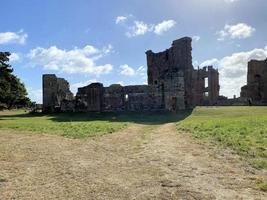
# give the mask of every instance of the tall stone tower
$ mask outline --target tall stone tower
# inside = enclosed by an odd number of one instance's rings
[[[158,53],[154,53],[150,50],[146,52],[147,57],[148,75],[148,85],[154,88],[156,96],[161,96],[161,104],[163,109],[171,110],[175,110],[187,108],[192,106],[192,73],[193,69],[192,62],[192,55],[191,53],[192,49],[191,45],[192,39],[188,37],[185,37],[174,41],[173,40],[172,47],[163,52]]]

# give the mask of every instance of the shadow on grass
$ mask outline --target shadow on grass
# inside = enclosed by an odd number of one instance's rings
[[[176,122],[180,121],[186,118],[192,113],[192,108],[187,110],[181,110],[176,113],[166,112],[134,112],[102,113],[62,113],[52,114],[32,113],[34,114],[28,113],[15,114],[4,115],[0,115],[0,120],[11,119],[19,120],[19,118],[28,118],[43,117],[47,117],[47,120],[51,120],[55,122],[75,122],[98,121],[122,122],[126,122],[151,125],[158,125],[167,123]]]

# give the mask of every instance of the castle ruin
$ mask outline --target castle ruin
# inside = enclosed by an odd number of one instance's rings
[[[241,98],[246,98],[253,102],[263,103],[267,103],[267,59],[262,61],[256,60],[251,60],[248,64],[247,81],[247,85],[246,85],[241,88],[241,92],[240,94]]]
[[[85,87],[79,88],[75,98],[70,91],[68,82],[66,80],[59,78],[52,74],[47,74],[43,75],[43,112],[68,111],[99,112],[114,111],[112,112],[123,111],[155,111],[162,110],[175,111],[188,108],[192,108],[198,105],[215,105],[219,96],[219,72],[211,66],[204,67],[203,69],[194,69],[192,63],[192,38],[186,37],[180,39],[173,41],[172,46],[164,52],[154,53],[150,50],[146,52],[147,60],[147,67],[148,85],[142,85],[122,86],[118,84],[114,84],[108,87],[104,87],[102,83],[93,83]]]
[[[52,74],[45,74],[47,75],[43,75],[43,111],[48,112],[52,112],[59,111],[63,108],[62,107],[64,101],[73,101],[74,97],[69,88],[69,84],[65,79],[61,78],[57,78],[56,75]]]

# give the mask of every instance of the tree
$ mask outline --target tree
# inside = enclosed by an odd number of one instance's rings
[[[12,74],[13,72],[12,66],[8,64],[9,60],[9,56],[12,55],[8,52],[0,52],[0,104],[1,104],[3,108],[5,104],[8,109],[16,107],[25,107],[30,105],[30,100],[27,96],[27,92],[25,87],[23,83],[21,83],[20,79],[16,77],[16,76]]]

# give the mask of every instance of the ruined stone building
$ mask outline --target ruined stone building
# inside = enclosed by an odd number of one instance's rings
[[[241,88],[241,92],[240,96],[243,98],[247,98],[250,99],[255,102],[267,102],[267,59],[261,61],[255,60],[251,60],[248,64],[247,81],[247,85],[246,85]]]
[[[69,88],[69,84],[65,79],[61,78],[57,78],[56,75],[52,74],[45,74],[47,75],[43,75],[43,109],[45,112],[49,112],[60,111],[62,106],[62,102],[65,101],[73,101],[74,97]]]
[[[147,60],[147,67],[148,85],[144,85],[122,86],[118,84],[114,84],[108,87],[104,87],[102,83],[93,83],[87,86],[78,89],[75,99],[69,89],[69,84],[63,79],[58,78],[54,75],[43,75],[43,108],[44,112],[50,112],[58,109],[62,111],[92,111],[96,112],[113,111],[142,111],[165,110],[177,110],[191,108],[197,105],[215,105],[219,95],[219,73],[211,65],[202,69],[194,69],[192,63],[192,38],[185,37],[180,39],[173,41],[172,46],[164,52],[154,53],[150,50],[146,52]]]
[[[217,69],[215,69],[211,66],[206,66],[201,69],[195,70],[194,69],[192,74],[193,86],[193,105],[216,105],[217,101],[219,97],[219,92],[220,88],[219,83],[219,74]]]

